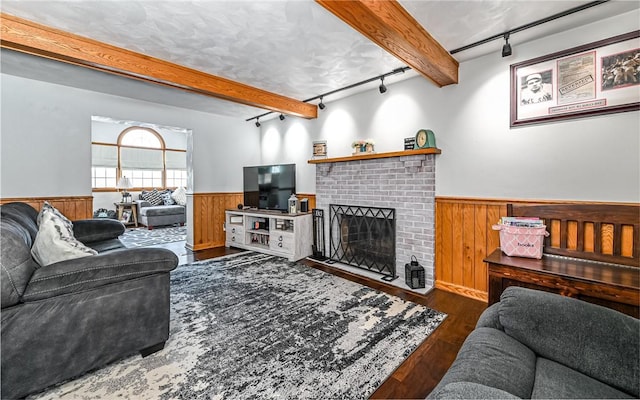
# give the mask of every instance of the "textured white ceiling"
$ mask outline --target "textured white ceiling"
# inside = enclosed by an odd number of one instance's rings
[[[311,0],[285,1],[81,1],[3,1],[0,6],[3,12],[131,50],[301,100],[388,72],[404,65]],[[399,1],[448,51],[576,6],[585,1]],[[2,72],[124,96],[190,108],[202,111],[246,118],[262,113],[260,109],[244,106],[199,95],[130,80],[9,51],[2,51]],[[511,43],[515,44],[637,8],[640,2],[617,0],[512,36]],[[494,51],[498,54],[503,43],[499,40],[475,49],[456,54],[455,58],[462,61]],[[389,79],[385,82],[416,76],[413,71]]]

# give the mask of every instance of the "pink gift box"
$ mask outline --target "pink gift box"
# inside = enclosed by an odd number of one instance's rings
[[[492,229],[500,231],[500,249],[508,256],[514,256],[541,259],[543,252],[543,238],[550,235],[546,230],[546,226],[536,227],[522,227],[497,224],[492,226]]]

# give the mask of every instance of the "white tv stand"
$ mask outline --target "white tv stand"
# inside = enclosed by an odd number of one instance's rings
[[[226,247],[235,247],[288,258],[291,261],[299,260],[312,254],[313,234],[311,213],[288,214],[284,213],[258,210],[225,210]]]

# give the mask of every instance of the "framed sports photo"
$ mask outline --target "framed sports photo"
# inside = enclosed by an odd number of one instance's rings
[[[514,127],[612,113],[640,110],[640,30],[511,65],[510,127]]]

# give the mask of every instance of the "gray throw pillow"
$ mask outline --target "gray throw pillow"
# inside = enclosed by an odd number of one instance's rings
[[[176,204],[172,197],[171,198],[172,192],[169,190],[167,190],[162,193],[163,204],[166,205],[174,205]]]

